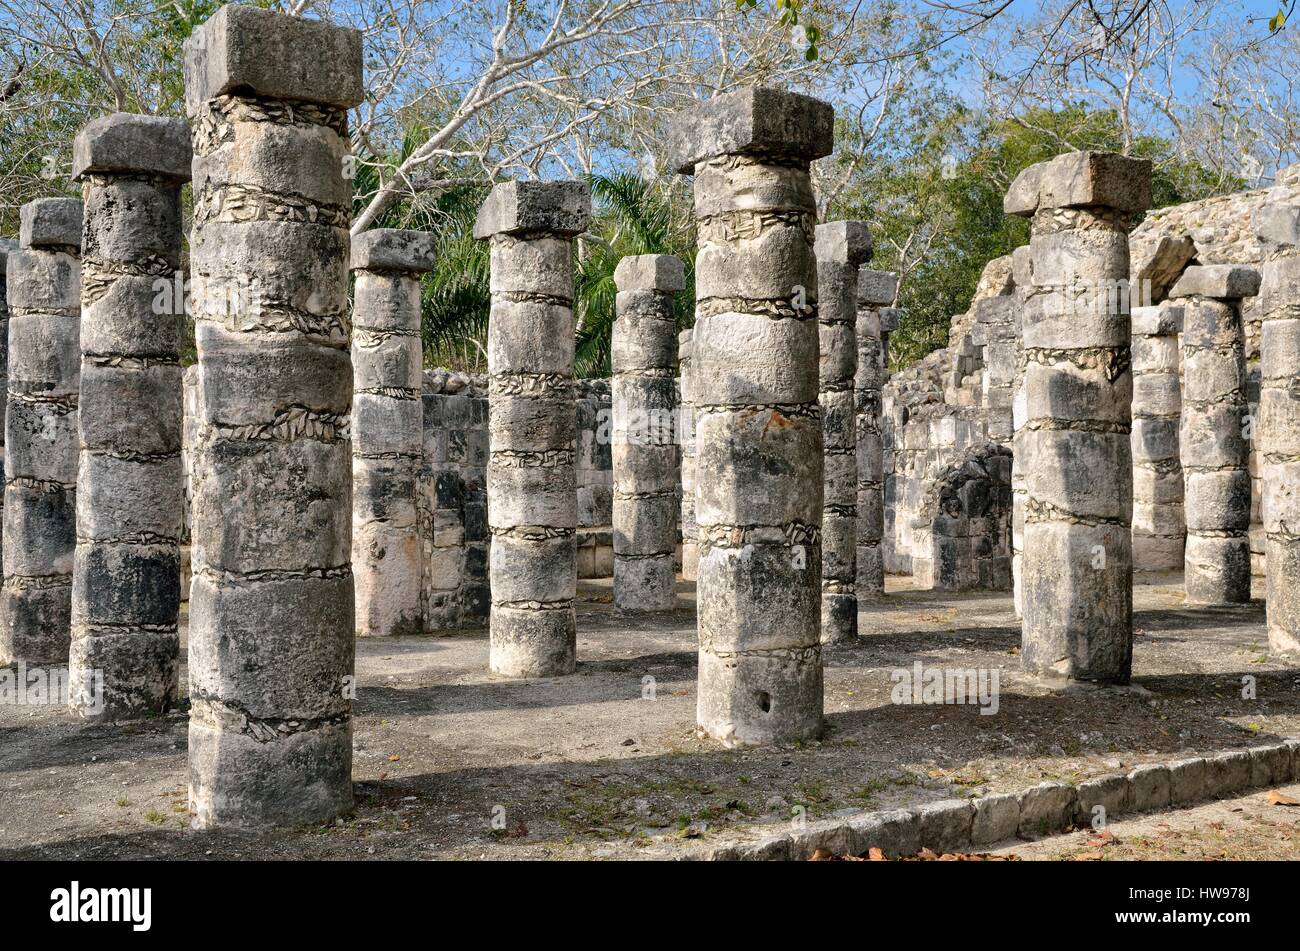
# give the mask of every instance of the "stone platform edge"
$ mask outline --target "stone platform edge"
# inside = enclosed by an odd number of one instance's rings
[[[699,857],[716,861],[761,861],[806,860],[819,848],[838,854],[863,854],[875,847],[892,857],[911,855],[926,847],[938,853],[987,849],[1021,836],[1040,837],[1065,831],[1070,825],[1089,825],[1100,806],[1107,820],[1124,814],[1160,811],[1233,796],[1246,790],[1284,784],[1300,778],[1300,739],[1290,738],[1279,743],[1162,763],[1141,764],[1128,772],[1102,776],[1076,784],[1046,781],[1017,793],[996,794],[972,799],[947,799],[912,808],[870,812],[850,817],[808,822],[805,828],[750,843],[720,846]]]

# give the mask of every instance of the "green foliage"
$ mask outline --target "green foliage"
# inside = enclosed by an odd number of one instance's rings
[[[878,157],[865,172],[860,189],[831,212],[830,219],[858,217],[871,223],[877,251],[872,267],[903,272],[898,303],[902,310],[902,323],[891,339],[891,358],[897,367],[906,366],[946,343],[952,316],[967,311],[986,263],[1028,242],[1029,222],[1002,213],[1002,200],[1012,180],[1022,169],[1073,148],[1123,152],[1122,128],[1114,112],[1089,110],[1083,103],[1055,111],[1035,110],[1011,120],[989,122],[976,119],[960,105],[939,99],[920,105],[908,124],[913,133],[895,144],[903,154]],[[1171,142],[1150,136],[1133,142],[1129,153],[1153,159],[1153,206],[1162,207],[1239,189],[1244,182],[1220,179],[1198,164],[1176,158]]]
[[[578,262],[576,277],[576,307],[579,327],[576,354],[577,373],[583,376],[604,376],[610,373],[610,341],[615,315],[614,269],[623,256],[647,254],[675,254],[683,259],[687,272],[687,289],[676,296],[675,309],[679,327],[689,326],[692,320],[694,295],[692,271],[694,258],[693,237],[684,227],[676,226],[670,200],[654,191],[646,181],[626,172],[607,175],[594,174],[590,177],[595,215],[591,231],[596,240],[586,242],[586,249]]]

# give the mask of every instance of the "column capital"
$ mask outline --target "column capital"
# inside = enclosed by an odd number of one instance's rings
[[[1151,162],[1114,153],[1083,151],[1062,154],[1024,169],[1014,179],[1004,199],[1004,214],[1031,218],[1039,209],[1057,208],[1107,207],[1126,212],[1146,211],[1151,205]]]
[[[80,247],[82,239],[83,202],[79,199],[61,197],[36,199],[20,207],[20,233],[19,244],[21,249]]]
[[[192,155],[188,125],[178,118],[120,113],[114,113],[93,120],[80,130],[74,141],[72,173],[74,180],[95,173],[118,174],[141,173],[156,175],[180,182],[190,180]]]
[[[574,237],[587,229],[591,216],[590,187],[584,182],[576,180],[552,181],[506,181],[495,186],[480,208],[473,230],[473,237],[481,240],[500,235],[549,235]]]
[[[873,243],[868,225],[862,221],[846,220],[816,225],[814,252],[819,261],[849,265],[858,267],[871,260],[873,253]]]
[[[759,86],[741,89],[718,96],[678,115],[668,130],[669,165],[680,174],[692,175],[697,163],[721,156],[736,154],[791,161],[807,162],[829,155],[833,149],[834,131],[834,110],[830,104],[812,97],[775,88]]]
[[[353,237],[351,241],[350,270],[393,271],[419,274],[433,270],[436,265],[436,258],[433,246],[433,237],[429,232],[400,229],[371,229]]]
[[[187,110],[191,112],[201,103],[220,96],[238,93],[273,99],[295,100],[337,108],[352,108],[364,101],[362,43],[360,31],[319,20],[307,20],[238,3],[220,7],[206,22],[195,29],[184,45],[184,67]]]
[[[683,290],[685,286],[685,274],[683,262],[676,255],[662,254],[646,254],[623,257],[616,266],[614,280],[619,291],[644,290],[656,290],[669,293]]]

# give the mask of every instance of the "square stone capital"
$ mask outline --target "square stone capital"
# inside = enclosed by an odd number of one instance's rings
[[[1029,217],[1042,208],[1107,207],[1130,213],[1147,210],[1151,204],[1151,161],[1111,153],[1083,151],[1066,153],[1022,170],[1013,181],[1004,199],[1004,214]]]
[[[554,181],[508,181],[496,185],[480,208],[473,230],[475,239],[486,239],[496,235],[540,234],[573,237],[587,230],[591,215],[590,189],[585,182],[573,180]]]
[[[190,180],[191,174],[191,150],[189,130],[185,122],[176,118],[119,113],[115,113],[92,120],[80,131],[74,140],[72,173],[74,178],[93,173],[141,173],[158,175],[178,181]]]
[[[815,230],[815,254],[818,260],[850,265],[857,267],[869,261],[873,253],[873,243],[868,226],[862,221],[837,221],[818,225]]]
[[[1238,300],[1259,294],[1261,279],[1259,271],[1250,267],[1234,265],[1206,265],[1188,267],[1170,290],[1167,297],[1174,299],[1198,296],[1226,300]]]
[[[396,271],[422,273],[432,270],[436,264],[432,234],[423,231],[396,229],[370,229],[352,237],[351,242],[350,269],[357,270]]]
[[[862,266],[858,271],[857,301],[860,306],[886,306],[892,304],[897,293],[897,275],[892,272],[873,270]]]
[[[191,34],[184,44],[185,99],[190,113],[206,100],[236,92],[273,99],[302,101],[340,108],[352,108],[364,100],[362,42],[360,31],[319,20],[308,20],[237,3],[223,6]]]
[[[20,231],[19,244],[22,249],[49,247],[80,247],[82,239],[83,202],[73,198],[40,198],[23,205],[20,210]]]
[[[617,288],[621,291],[648,289],[666,292],[675,292],[685,289],[685,272],[682,260],[674,255],[662,254],[647,254],[623,257],[616,267],[614,277]]]
[[[830,104],[815,98],[770,87],[747,87],[712,99],[677,115],[668,130],[668,154],[671,167],[681,174],[693,174],[696,163],[724,155],[747,155],[806,162],[829,155],[833,149],[834,111]]]
[[[1184,319],[1184,306],[1167,301],[1158,305],[1131,307],[1132,334],[1136,336],[1174,336],[1181,333]]]

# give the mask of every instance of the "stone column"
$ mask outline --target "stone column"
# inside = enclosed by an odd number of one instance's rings
[[[876,271],[863,267],[858,271],[856,327],[857,363],[855,376],[857,521],[857,598],[861,601],[877,601],[884,595],[884,571],[882,542],[884,530],[884,492],[882,414],[882,390],[887,374],[884,340],[884,314],[897,294],[897,276],[891,272]]]
[[[494,188],[478,213],[473,237],[491,241],[491,309],[488,333],[489,410],[488,514],[492,536],[490,559],[490,670],[506,677],[547,677],[574,673],[576,661],[575,627],[577,492],[575,467],[576,413],[574,398],[573,238],[585,230],[591,214],[588,186],[577,181],[505,182]]]
[[[629,611],[670,611],[676,604],[674,564],[678,513],[679,455],[675,431],[677,335],[672,295],[686,287],[681,259],[669,255],[624,256],[615,270],[617,318],[612,330],[612,419],[614,599],[617,608]]]
[[[78,405],[80,365],[80,258],[82,202],[69,198],[47,198],[27,203],[20,210],[20,250],[8,255],[9,363],[6,433],[3,588],[0,592],[0,664],[16,663],[62,665],[68,662],[71,634],[71,585],[76,533],[76,501]]]
[[[1025,506],[1027,499],[1027,481],[1026,476],[1030,463],[1028,456],[1031,444],[1024,426],[1027,412],[1024,384],[1025,362],[1023,351],[1019,354],[1016,372],[1013,382],[1012,431],[1013,462],[1011,479],[1012,493],[1012,510],[1011,521],[1013,596],[1014,612],[1017,619],[1023,619],[1022,559]],[[1012,271],[1016,297],[1021,309],[1020,320],[1022,342],[1024,325],[1035,320],[1030,311],[1040,303],[1032,285],[1032,254],[1029,245],[1014,248],[1012,255]]]
[[[814,246],[816,212],[808,163],[832,151],[833,109],[821,101],[775,89],[749,88],[718,97],[678,117],[668,136],[673,169],[693,176],[698,245],[695,272],[697,307],[692,346],[696,432],[696,506],[700,551],[697,586],[699,642],[698,724],[705,733],[726,746],[795,742],[821,734],[823,706],[820,617],[823,450],[818,391],[817,273]]]
[[[1248,467],[1248,418],[1241,299],[1257,295],[1261,277],[1251,268],[1217,265],[1188,267],[1168,295],[1183,304],[1182,350],[1184,375],[1179,443],[1185,486],[1186,543],[1184,565],[1184,590],[1188,603],[1208,605],[1249,602],[1251,591],[1249,532],[1251,509],[1251,483]]]
[[[1179,570],[1183,566],[1186,531],[1183,507],[1184,490],[1179,451],[1179,423],[1182,401],[1181,361],[1179,339],[1183,323],[1183,307],[1170,301],[1160,305],[1132,308],[1132,356],[1133,384],[1131,449],[1133,457],[1134,501],[1132,530],[1135,571]]]
[[[9,356],[8,334],[9,328],[9,310],[7,300],[7,261],[9,254],[18,250],[17,240],[6,238],[0,238],[0,471],[3,471],[5,447],[4,437],[5,423],[5,410],[8,400],[8,378]],[[3,503],[4,491],[0,488],[0,563],[2,563],[3,545]],[[1,625],[4,618],[0,618]]]
[[[329,821],[351,807],[354,590],[351,563],[351,442],[346,429],[353,402],[347,286],[350,245],[347,110],[363,100],[361,35],[356,31],[245,6],[224,6],[188,39],[185,50],[186,109],[193,129],[194,226],[191,238],[192,299],[200,373],[198,429],[194,456],[193,545],[189,636],[190,724],[189,735],[190,801],[195,827],[291,825]]]
[[[1004,201],[1005,212],[1032,218],[1031,254],[1034,292],[1040,300],[1023,315],[1025,415],[1023,439],[1029,441],[1022,567],[1023,626],[1022,663],[1030,673],[1076,680],[1127,683],[1131,673],[1132,591],[1130,404],[1131,399],[1128,229],[1132,215],[1150,205],[1150,162],[1111,154],[1078,151],[1030,167],[1017,176]]]
[[[698,562],[697,526],[695,516],[695,430],[691,360],[693,329],[687,329],[678,334],[679,370],[679,401],[678,428],[680,452],[680,509],[682,576],[685,581],[696,581]]]
[[[858,453],[855,378],[858,369],[856,336],[858,268],[871,257],[872,244],[867,224],[856,221],[842,221],[817,226],[815,247],[818,281],[819,371],[819,400],[822,416],[824,452],[824,500],[822,526],[821,635],[822,643],[844,643],[857,637]]]
[[[1266,535],[1267,621],[1270,652],[1282,654],[1300,653],[1300,254],[1293,252],[1263,265],[1261,357],[1261,392],[1257,438],[1263,460],[1263,518]],[[1292,216],[1288,244],[1300,245],[1297,223]]]
[[[181,259],[182,232],[180,190],[192,167],[188,128],[182,120],[120,113],[91,121],[74,142],[73,173],[82,183],[85,206],[83,226],[79,492],[72,594],[72,640],[69,664],[70,707],[81,716],[117,719],[166,711],[178,696],[180,573],[180,540],[183,530],[181,315],[184,303],[174,299]]]
[[[355,277],[352,349],[353,377],[352,443],[353,459],[352,557],[356,599],[357,636],[392,636],[422,633],[420,541],[417,524],[417,481],[422,458],[423,430],[421,308],[420,277],[434,266],[433,241],[427,232],[378,229],[361,233],[352,240],[351,265]]]

